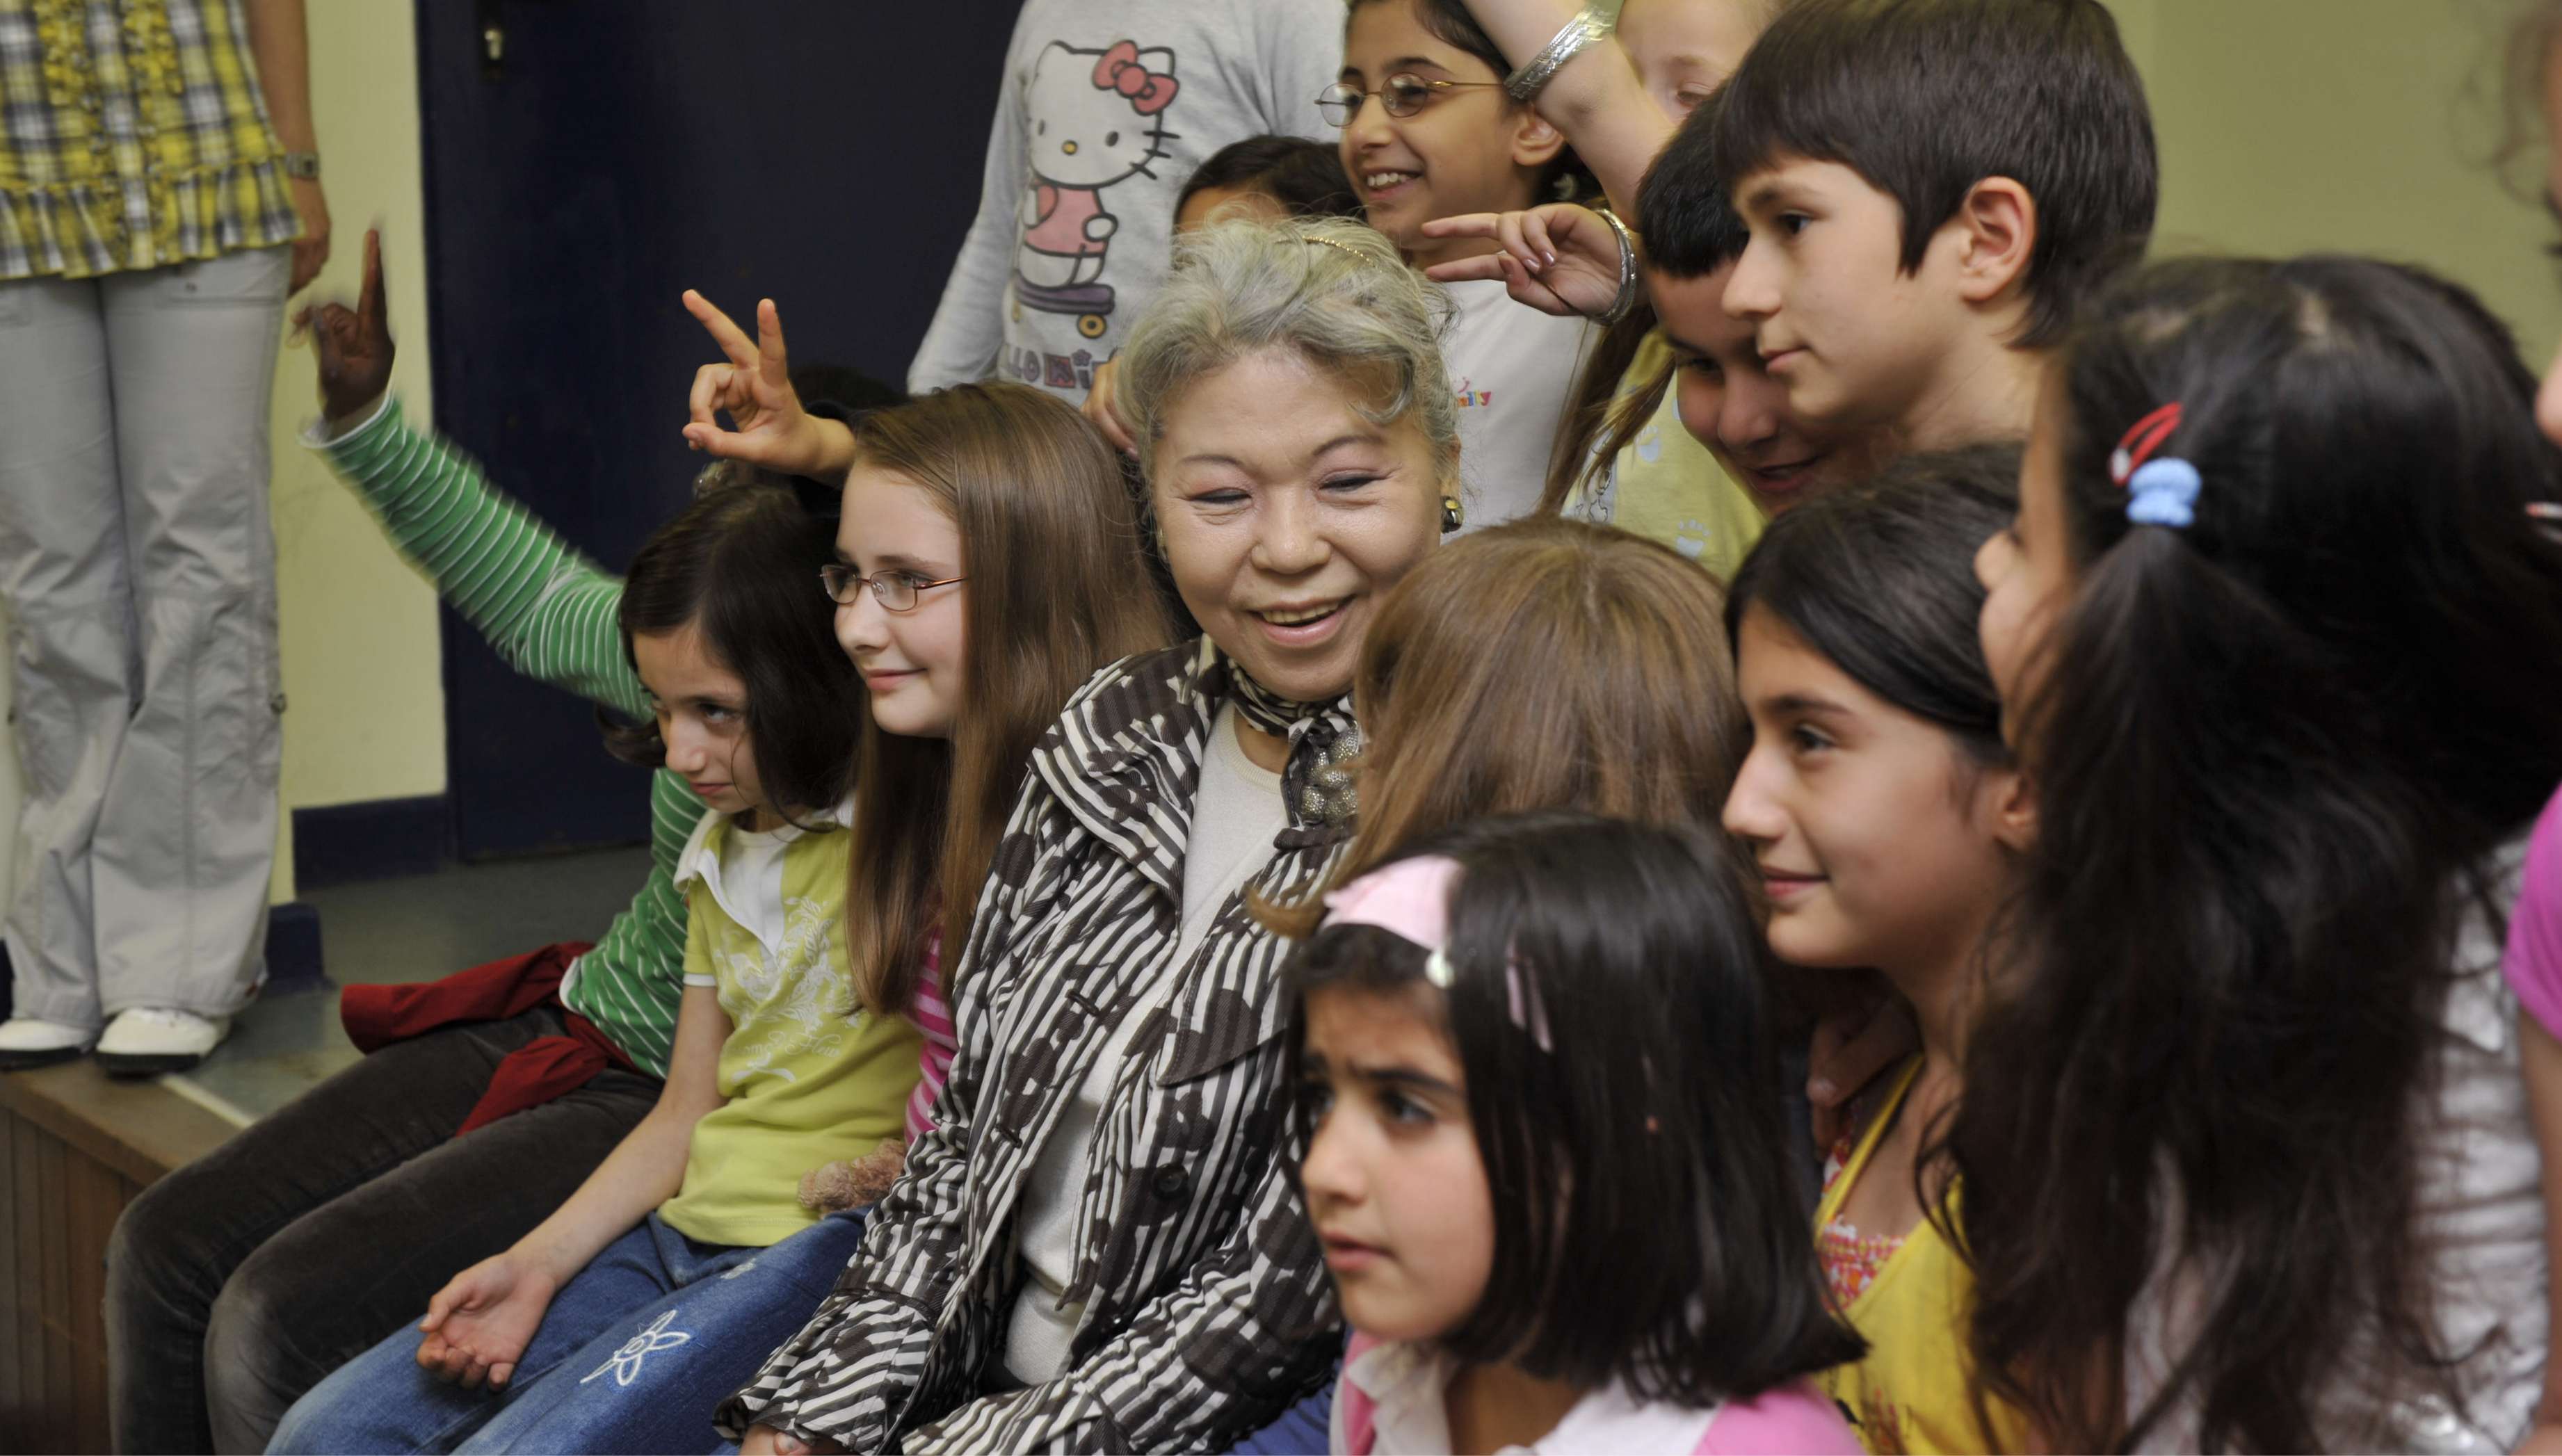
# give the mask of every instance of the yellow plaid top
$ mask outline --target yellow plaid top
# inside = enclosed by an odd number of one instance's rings
[[[147,269],[290,242],[300,231],[249,48],[240,0],[0,0],[0,280],[49,275],[78,278],[124,270]]]

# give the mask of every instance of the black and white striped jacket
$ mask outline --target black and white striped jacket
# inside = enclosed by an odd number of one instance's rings
[[[1289,1170],[1279,940],[1253,924],[1238,897],[1221,907],[1168,1003],[1134,1041],[1095,1130],[1095,1152],[1077,1222],[1084,1264],[1065,1298],[1090,1305],[1060,1377],[1001,1394],[1008,1314],[1023,1283],[1013,1224],[1039,1147],[1177,940],[1192,799],[1231,668],[1203,641],[1116,662],[1083,687],[1039,744],[975,916],[955,1001],[960,1045],[930,1133],[909,1150],[902,1180],[875,1209],[861,1250],[818,1313],[719,1413],[725,1431],[766,1423],[857,1451],[1221,1450],[1268,1422],[1325,1374],[1337,1348],[1334,1294]],[[1276,843],[1276,863],[1295,880],[1337,853],[1349,827],[1293,826]]]

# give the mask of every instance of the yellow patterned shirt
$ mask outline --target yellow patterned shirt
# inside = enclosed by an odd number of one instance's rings
[[[1815,1215],[1818,1249],[1844,1318],[1870,1345],[1863,1359],[1819,1372],[1815,1382],[1851,1419],[1863,1446],[1874,1455],[2030,1450],[2030,1427],[2020,1411],[1988,1396],[1991,1440],[1975,1418],[1965,1323],[1973,1295],[1972,1273],[1957,1252],[1928,1218],[1901,1236],[1862,1236],[1842,1223],[1842,1209],[1917,1080],[1922,1061],[1917,1055],[1906,1065],[1866,1128],[1831,1170]]]
[[[920,1032],[903,1016],[878,1017],[856,1007],[844,924],[851,831],[835,827],[746,832],[723,815],[704,818],[678,864],[676,882],[688,899],[687,985],[712,985],[733,1027],[719,1054],[718,1087],[726,1101],[694,1126],[681,1190],[658,1210],[665,1222],[696,1241],[733,1246],[766,1246],[808,1226],[819,1217],[797,1200],[801,1176],[825,1163],[869,1154],[885,1139],[903,1136],[905,1102],[919,1078]],[[850,822],[850,803],[828,817],[832,825]]]
[[[0,280],[53,275],[71,278],[153,268],[291,242],[300,230],[253,62],[240,0],[0,0]]]
[[[1611,525],[1661,542],[1700,564],[1722,581],[1730,580],[1765,524],[1757,507],[1679,421],[1676,390],[1667,385],[1657,408],[1627,447],[1602,468],[1589,473],[1570,490],[1560,512],[1566,517]],[[1659,329],[1646,336],[1622,378],[1614,398],[1624,399],[1673,368],[1671,345]]]

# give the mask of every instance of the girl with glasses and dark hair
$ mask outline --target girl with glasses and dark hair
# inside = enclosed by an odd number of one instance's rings
[[[1339,127],[1342,158],[1371,223],[1417,269],[1500,250],[1492,240],[1427,237],[1423,224],[1452,214],[1519,211],[1580,185],[1585,178],[1561,131],[1505,93],[1503,58],[1458,0],[1355,0],[1344,22],[1342,72],[1320,101]],[[1442,347],[1457,404],[1468,525],[1481,527],[1532,514],[1541,503],[1544,472],[1578,365],[1593,333],[1581,318],[1557,318],[1512,304],[1500,279],[1446,284],[1455,313]]]

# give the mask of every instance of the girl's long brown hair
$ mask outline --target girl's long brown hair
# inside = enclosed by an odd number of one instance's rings
[[[1164,645],[1170,633],[1146,574],[1134,509],[1111,449],[1073,409],[1028,385],[994,382],[958,385],[856,422],[856,467],[885,470],[930,493],[958,528],[966,590],[964,694],[950,740],[897,736],[866,723],[859,756],[846,932],[857,994],[875,1014],[903,1013],[912,1004],[925,948],[939,927],[944,983],[959,963],[971,916],[1036,741],[1093,672],[1122,657]]]
[[[1717,579],[1665,546],[1615,529],[1534,516],[1486,530],[1434,551],[1387,596],[1367,637],[1355,682],[1355,704],[1369,741],[1358,768],[1361,815],[1357,834],[1326,888],[1357,878],[1414,837],[1492,815],[1556,808],[1714,833],[1746,742]],[[1296,938],[1312,933],[1324,915],[1321,895],[1300,903],[1257,907],[1267,926]]]

